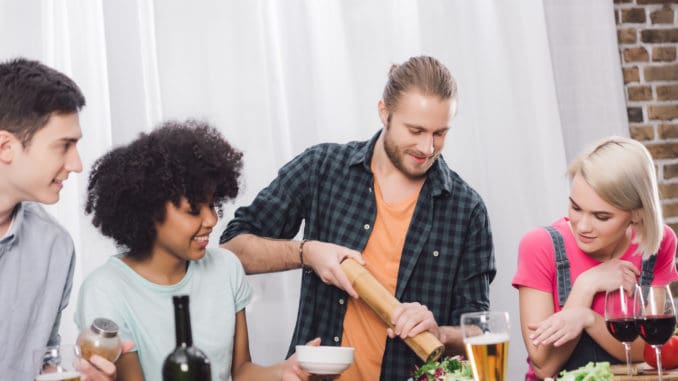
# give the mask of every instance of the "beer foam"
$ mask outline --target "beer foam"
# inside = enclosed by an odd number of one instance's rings
[[[464,338],[464,343],[471,345],[483,345],[496,344],[510,341],[509,340],[509,335],[506,333],[485,333],[482,335],[472,337]]]
[[[68,372],[62,372],[42,374],[36,376],[35,381],[53,381],[74,380],[80,380],[80,373],[76,371],[70,371]]]

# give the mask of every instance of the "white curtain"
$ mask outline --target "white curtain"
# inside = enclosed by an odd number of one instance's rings
[[[481,193],[489,209],[495,240],[498,274],[492,286],[492,309],[509,311],[512,321],[509,379],[519,380],[524,372],[526,354],[520,333],[517,294],[510,284],[515,268],[517,244],[523,233],[532,227],[549,223],[566,212],[567,182],[563,175],[567,160],[595,137],[613,134],[628,135],[611,0],[544,1],[350,0],[231,1],[57,0],[30,1],[0,0],[0,59],[21,55],[39,59],[71,75],[81,86],[89,102],[81,117],[84,137],[79,146],[85,167],[84,174],[73,176],[52,211],[73,234],[79,254],[72,305],[81,279],[115,252],[113,244],[96,233],[82,211],[87,171],[92,162],[112,146],[125,143],[163,119],[203,118],[215,124],[232,143],[245,152],[244,190],[235,202],[225,207],[224,217],[211,240],[212,246],[236,207],[250,202],[257,192],[271,181],[282,164],[312,144],[366,139],[379,129],[376,107],[390,65],[420,54],[434,55],[446,64],[460,82],[460,112],[453,122],[444,153],[449,164]],[[255,297],[248,310],[253,360],[266,364],[284,358],[296,315],[299,281],[299,271],[248,277],[255,287]],[[76,334],[70,308],[62,322],[63,341],[73,341]]]

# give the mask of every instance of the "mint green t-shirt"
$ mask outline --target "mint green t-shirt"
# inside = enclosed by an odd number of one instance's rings
[[[228,251],[218,248],[209,248],[202,259],[190,262],[185,277],[177,284],[168,286],[155,284],[142,277],[120,260],[122,255],[113,256],[103,265],[90,274],[81,286],[75,316],[76,325],[82,329],[100,316],[116,322],[120,328],[119,335],[122,340],[133,340],[146,381],[160,381],[164,359],[176,346],[172,295],[188,294],[190,298],[190,309],[193,343],[207,355],[211,363],[213,380],[217,381],[220,374],[230,374],[235,326],[235,314],[246,306],[251,299],[252,289],[245,279],[244,271],[237,257]]]

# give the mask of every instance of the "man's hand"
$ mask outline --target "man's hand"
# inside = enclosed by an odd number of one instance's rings
[[[403,303],[393,311],[391,322],[394,329],[388,328],[387,333],[390,338],[394,338],[398,336],[402,339],[415,336],[420,333],[428,330],[440,339],[441,337],[438,325],[432,313],[427,307],[416,302],[412,303]]]
[[[90,362],[84,359],[80,360],[77,367],[81,374],[81,381],[112,381],[116,379],[116,368],[115,364],[98,355],[94,355],[90,358]],[[133,342],[127,341],[122,343],[122,353],[128,353],[134,346]]]
[[[354,298],[358,298],[358,294],[352,287],[350,282],[341,268],[340,263],[347,258],[352,258],[362,265],[366,265],[360,252],[343,247],[335,244],[318,241],[307,241],[304,246],[303,251],[303,255],[305,264],[311,267],[324,283],[333,285],[345,291]]]

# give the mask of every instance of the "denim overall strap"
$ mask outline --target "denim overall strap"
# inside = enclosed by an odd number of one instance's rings
[[[657,255],[655,254],[642,261],[642,267],[641,274],[639,280],[639,285],[649,285],[652,283],[654,276],[654,267]]]
[[[585,331],[583,331],[577,344],[570,357],[563,366],[562,370],[571,370],[576,369],[592,361],[597,362],[606,361],[612,364],[622,363],[608,353]],[[562,308],[571,290],[571,281],[569,269],[569,262],[565,254],[565,249],[562,237],[558,231],[552,227],[546,227],[551,235],[556,255],[557,275],[559,299],[559,303]],[[640,282],[651,282],[653,278],[654,256],[643,262],[643,270],[641,274]]]
[[[566,255],[566,253],[562,236],[553,226],[546,226],[545,228],[549,233],[553,244],[556,263],[556,274],[558,287],[559,305],[562,307],[565,303],[571,289],[570,265]]]

